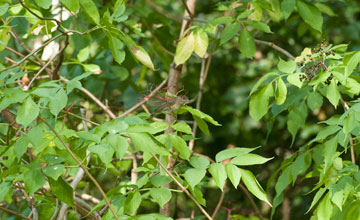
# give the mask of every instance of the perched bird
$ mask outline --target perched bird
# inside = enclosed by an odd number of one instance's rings
[[[153,117],[160,114],[176,114],[177,111],[183,106],[191,102],[187,96],[183,95],[179,96],[174,96],[168,97],[164,103],[159,106],[152,114],[150,117]]]

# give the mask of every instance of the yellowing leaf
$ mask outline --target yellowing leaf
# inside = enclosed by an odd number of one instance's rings
[[[180,40],[180,41],[177,46],[176,50],[176,54],[174,59],[177,66],[178,65],[185,63],[190,57],[195,48],[195,41],[193,33],[190,33],[189,35]]]
[[[147,52],[141,47],[139,46],[131,46],[129,47],[132,53],[136,58],[139,61],[147,67],[151,69],[151,70],[155,70],[151,59]]]
[[[195,43],[194,52],[202,58],[203,58],[206,53],[208,45],[208,38],[207,33],[200,29],[194,33],[194,37]]]

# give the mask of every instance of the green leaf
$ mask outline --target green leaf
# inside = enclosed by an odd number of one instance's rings
[[[39,114],[40,109],[39,108],[37,104],[33,101],[31,97],[28,97],[24,103],[21,106],[17,113],[16,121],[17,123],[22,125],[25,127],[27,127],[30,123],[36,119]]]
[[[108,144],[102,144],[98,145],[93,145],[88,148],[89,151],[98,155],[100,159],[105,165],[109,165],[111,163],[114,152],[113,148]]]
[[[203,179],[206,173],[206,170],[204,169],[191,168],[187,170],[186,171],[184,174],[185,179],[189,184],[192,189]]]
[[[136,192],[129,193],[125,201],[125,213],[127,213],[131,215],[135,213],[139,207],[141,203],[142,197],[141,199],[141,195],[138,191],[134,191]]]
[[[170,134],[170,140],[172,143],[175,150],[175,151],[179,153],[181,158],[184,159],[189,160],[191,153],[191,152],[185,141],[180,137],[174,134]]]
[[[47,9],[51,6],[52,2],[52,0],[35,0],[36,4],[41,7],[45,9]]]
[[[229,163],[228,165],[227,163],[225,167],[227,175],[234,186],[236,190],[238,186],[241,178],[241,173],[239,169],[239,168],[234,165]]]
[[[171,128],[175,129],[174,130],[188,134],[192,135],[190,134],[192,134],[192,130],[190,126],[184,122],[178,122],[178,123],[171,125]]]
[[[43,175],[40,170],[40,167],[38,167],[34,164],[32,164],[31,168],[26,172],[24,174],[24,178],[25,188],[27,192],[31,195],[32,195],[46,183],[46,182]]]
[[[231,163],[239,166],[243,166],[259,164],[263,164],[272,159],[274,158],[265,158],[260,156],[256,154],[248,153],[250,154],[246,154],[242,155],[236,157],[231,160]]]
[[[192,156],[189,161],[191,165],[195,168],[200,169],[207,169],[210,163],[209,160],[203,157]]]
[[[246,23],[254,28],[264,32],[267,33],[273,33],[270,29],[270,27],[266,24],[262,22],[254,20],[245,20],[245,24]]]
[[[125,154],[129,149],[129,145],[130,146],[128,141],[126,138],[116,134],[109,134],[104,138],[102,139],[102,143],[107,144],[108,144],[112,147],[115,152],[116,156],[116,158],[121,159],[122,159]]]
[[[285,20],[289,19],[288,18],[294,10],[295,9],[296,1],[297,0],[283,0],[281,3],[281,10],[283,14]]]
[[[9,5],[10,4],[6,3],[0,6],[0,16],[2,16],[8,11]]]
[[[214,178],[215,182],[219,188],[223,191],[223,189],[225,182],[227,178],[225,167],[222,163],[214,163],[209,166],[209,171],[213,178]]]
[[[171,196],[171,191],[167,188],[154,188],[150,189],[150,194],[153,199],[163,208],[164,205],[169,201],[170,201],[172,194]]]
[[[294,141],[296,134],[299,129],[304,126],[307,115],[307,108],[305,103],[303,102],[299,105],[298,105],[291,109],[288,116],[287,127],[292,136],[292,142]]]
[[[335,80],[332,80],[329,86],[327,86],[326,95],[326,96],[332,105],[336,108],[339,102],[340,98],[340,92],[338,90]]]
[[[145,152],[157,154],[165,156],[169,156],[170,154],[165,147],[162,146],[160,142],[159,142],[149,134],[147,133],[128,133],[129,136],[131,140],[135,147],[135,149],[140,151]]]
[[[286,99],[287,92],[287,88],[284,82],[281,78],[282,77],[278,77],[276,80],[276,84],[275,97],[275,101],[277,105],[280,105],[284,103]]]
[[[264,191],[261,186],[258,182],[255,177],[252,173],[251,171],[239,168],[239,169],[241,173],[241,178],[247,188],[254,196],[263,201],[267,203],[271,206],[272,206],[270,202],[268,200]]]
[[[190,188],[190,192],[191,191],[193,195],[196,199],[201,205],[206,206],[206,201],[203,197],[203,193],[202,192],[199,188],[200,187],[196,187],[193,189]]]
[[[313,28],[318,31],[321,32],[322,32],[322,30],[323,18],[319,9],[312,5],[304,2],[301,0],[297,0],[297,5],[298,11],[303,20]]]
[[[223,150],[216,154],[216,158],[215,156],[216,162],[220,162],[227,159],[235,157],[245,155],[243,154],[247,154],[255,150],[260,147],[255,147],[257,148],[232,148]]]
[[[57,116],[61,110],[65,108],[67,104],[68,98],[66,93],[64,89],[62,88],[61,87],[51,99],[49,104],[50,110],[51,113],[55,116]]]
[[[235,22],[225,27],[221,33],[220,38],[220,45],[224,44],[225,43],[231,39],[237,34],[241,27],[241,24],[239,22]]]
[[[262,83],[268,79],[273,76],[278,76],[279,74],[275,72],[270,72],[264,75],[258,80],[257,80],[256,84],[255,84],[250,92],[249,96],[250,96],[255,92],[256,92],[259,87],[260,87]]]
[[[39,145],[40,141],[43,137],[43,134],[42,129],[39,125],[34,127],[28,132],[27,136],[28,140],[32,143],[33,146],[35,146]]]
[[[267,84],[267,85],[263,87],[260,91],[252,95],[250,99],[249,108],[250,115],[253,119],[254,121],[258,121],[267,113],[269,104],[269,98],[274,95],[273,94],[273,88],[271,84]]]
[[[323,98],[320,94],[316,92],[312,92],[307,98],[307,104],[309,108],[313,111],[314,111],[322,106],[323,102]]]
[[[292,167],[291,165],[291,178],[293,182],[293,184],[295,183],[297,176],[303,173],[308,169],[311,164],[311,159],[312,161],[311,155],[309,152],[305,152],[305,153],[300,154],[296,159],[293,165]]]
[[[360,92],[360,83],[356,80],[350,77],[349,77],[347,78],[346,79],[346,85],[345,83],[346,90],[347,92],[358,95]]]
[[[90,17],[95,24],[100,24],[100,16],[96,6],[93,0],[80,0],[79,2],[81,6],[81,8],[85,11],[86,15]]]
[[[279,58],[280,60],[277,66],[279,70],[285,73],[289,73],[289,74],[293,73],[296,69],[297,64],[292,60],[286,61],[285,61],[280,58]]]
[[[203,112],[197,109],[195,109],[190,106],[184,106],[181,108],[187,111],[193,115],[205,120],[206,121],[216,126],[221,126],[221,124],[220,124],[211,117],[210,115],[206,114]]]
[[[176,54],[174,59],[177,66],[178,65],[185,63],[190,57],[195,48],[195,39],[193,33],[191,32],[190,34],[182,38],[178,44],[176,50]]]
[[[244,27],[239,36],[239,40],[238,45],[239,43],[239,48],[244,57],[248,58],[252,58],[254,55],[256,51],[256,47],[254,38],[253,37],[249,31],[245,28]]]
[[[66,160],[62,157],[55,155],[47,154],[46,153],[43,157],[46,162],[51,165],[53,165],[61,163],[65,161]]]
[[[1,41],[0,47],[0,51],[4,50],[9,41],[11,37],[10,33],[9,35],[10,29],[11,28],[3,28],[1,29],[0,30],[0,43]]]
[[[210,130],[209,132],[208,126],[204,120],[199,117],[195,115],[193,115],[193,117],[199,128],[206,136],[209,136],[210,134]]]
[[[333,206],[330,199],[329,194],[329,192],[322,200],[319,204],[317,210],[317,218],[320,220],[329,220],[331,216],[333,208]]]
[[[152,176],[150,179],[150,181],[154,186],[159,187],[163,186],[164,185],[168,184],[173,181],[172,180],[170,177],[166,176],[165,176],[158,174],[159,175]]]
[[[64,174],[65,170],[65,166],[62,164],[56,164],[54,165],[45,167],[44,169],[43,167],[43,172],[48,176],[55,180],[57,180],[59,176],[62,176],[60,175]]]
[[[58,178],[57,180],[51,179],[53,178],[48,178],[48,180],[50,187],[51,190],[58,199],[63,202],[72,207],[74,207],[73,190],[73,188],[62,178]]]
[[[300,81],[300,74],[303,74],[301,73],[296,73],[288,75],[287,80],[290,84],[297,86],[299,88],[301,88],[303,84],[304,83]]]
[[[20,159],[27,150],[27,149],[29,142],[28,138],[25,136],[21,136],[16,142],[14,146],[14,152],[17,158]]]
[[[7,107],[11,104],[19,102],[22,102],[28,95],[29,97],[29,93],[24,92],[22,89],[16,88],[5,88],[1,91],[3,91],[4,97],[0,103],[0,111]]]
[[[76,132],[79,137],[86,140],[96,142],[94,143],[99,143],[101,140],[99,136],[95,134],[85,131],[78,131],[80,132]]]
[[[199,56],[202,58],[203,58],[206,53],[208,46],[208,36],[206,32],[201,29],[198,29],[198,30],[194,32],[194,42],[195,46],[194,47],[194,52]]]
[[[4,201],[5,199],[5,198],[11,190],[12,186],[12,183],[11,182],[7,182],[3,181],[5,182],[0,183],[0,201]]]
[[[61,3],[69,10],[75,13],[79,10],[79,0],[60,0]]]
[[[83,68],[84,66],[85,71],[91,72],[95,74],[99,74],[103,72],[102,71],[99,65],[93,64],[82,64]]]
[[[350,112],[344,121],[343,131],[346,135],[350,134],[355,127],[356,125],[355,115],[354,112]]]
[[[136,45],[133,45],[129,47],[131,52],[137,60],[147,67],[151,69],[151,70],[155,70],[154,66],[151,59],[149,55],[144,48],[141,47]]]
[[[326,191],[328,189],[324,188],[320,188],[316,193],[309,208],[305,214],[309,212],[316,204],[322,196]]]
[[[90,52],[89,46],[86,47],[80,50],[78,54],[77,53],[77,58],[79,62],[83,62],[87,60],[89,56]]]
[[[344,60],[344,65],[346,66],[345,70],[345,74],[346,76],[350,76],[351,74],[357,66],[360,61],[360,51],[356,52],[354,52],[347,55],[345,55]]]
[[[122,63],[124,60],[126,55],[123,46],[124,48],[122,41],[118,39],[111,36],[109,36],[109,42],[108,40],[109,47],[111,51],[115,61],[119,64],[123,64]],[[153,66],[152,67],[153,69]]]
[[[234,19],[232,17],[228,16],[221,16],[223,17],[218,17],[211,21],[212,24],[217,25],[221,24],[225,24],[233,22]]]

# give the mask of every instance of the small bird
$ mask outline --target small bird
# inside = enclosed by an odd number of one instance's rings
[[[174,96],[168,97],[166,101],[162,104],[154,111],[150,117],[153,117],[160,114],[176,114],[179,109],[183,106],[191,102],[187,96],[183,95],[179,96]]]

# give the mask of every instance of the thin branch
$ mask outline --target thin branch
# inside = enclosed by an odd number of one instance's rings
[[[190,17],[192,20],[194,16],[193,14],[189,8],[185,0],[181,0],[181,2],[182,2],[184,6],[186,11]]]
[[[81,87],[81,91],[85,93],[90,98],[100,107],[109,115],[111,119],[115,119],[116,117],[116,115],[107,107],[97,98],[89,91],[83,87]],[[64,77],[60,76],[60,79],[65,82],[66,82],[70,81]]]
[[[32,219],[28,217],[20,214],[14,211],[0,206],[0,209],[11,214],[12,214],[16,216],[24,219],[30,220]]]
[[[85,172],[84,171],[84,170],[80,168],[77,172],[74,178],[70,184],[74,191],[77,187],[79,183],[83,177]],[[59,220],[63,220],[66,215],[67,211],[67,210],[69,206],[63,202],[62,201],[61,206],[57,219]],[[90,160],[90,151],[86,150],[86,159],[87,161],[86,165],[88,165]],[[84,126],[84,131],[88,131],[88,128],[86,122],[83,120],[82,119],[83,128]],[[81,108],[80,107],[80,111],[83,119],[84,118],[85,118],[85,109]]]
[[[28,59],[30,57],[39,51],[43,48],[47,46],[48,44],[62,36],[67,35],[64,33],[62,33],[50,39],[38,48],[33,51],[27,55],[22,59],[16,63],[6,68],[0,70],[0,73],[5,71],[9,70],[18,66]]]
[[[214,220],[217,214],[220,209],[224,199],[226,188],[226,184],[225,182],[224,188],[222,192],[216,207],[212,215],[212,217]]]
[[[62,33],[66,33],[64,31],[60,30],[61,24],[62,23],[58,20],[53,18],[48,18],[42,17],[38,15],[29,8],[24,4],[23,0],[19,0],[19,2],[26,10],[37,18],[41,20],[52,21],[54,21],[57,25],[56,31],[57,30]]]
[[[355,154],[354,147],[354,143],[353,138],[350,132],[349,136],[350,134],[350,146],[351,162],[352,160],[353,164],[356,164]],[[341,98],[340,99],[343,105],[345,111],[349,110],[349,107],[347,103]]]
[[[62,50],[61,50],[56,54],[52,57],[51,57],[47,63],[40,68],[40,69],[34,76],[29,83],[27,87],[28,89],[30,88],[32,84],[36,79],[49,65],[58,55],[62,53],[62,52],[65,48],[66,47],[62,48]]]
[[[201,205],[193,196],[187,189],[187,188],[180,183],[166,167],[159,159],[155,154],[151,153],[151,154],[161,167],[162,167],[169,177],[173,179],[173,180],[185,193],[196,205],[206,217],[210,220],[212,220],[212,218]]]
[[[295,60],[295,57],[286,50],[276,45],[272,42],[269,42],[261,40],[255,39],[255,42],[258,44],[260,44],[268,46],[282,53],[289,58],[293,60]]]
[[[71,156],[76,162],[84,171],[90,179],[98,189],[103,197],[106,203],[109,207],[114,216],[117,220],[120,220],[112,206],[108,198],[100,185],[97,181],[88,170],[77,157],[72,151],[62,138],[55,130],[45,119],[40,116],[38,116],[39,119],[45,123],[48,128],[52,131],[66,149]]]
[[[263,219],[263,217],[255,202],[252,197],[248,191],[242,184],[241,182],[239,185],[240,188],[244,193],[249,200],[255,211],[257,215],[260,219]]]
[[[125,116],[129,114],[134,111],[147,101],[146,97],[145,97],[136,104],[126,111],[118,116],[118,118],[124,117]],[[168,78],[167,78],[161,82],[147,97],[151,97],[155,95],[166,83],[168,80]]]

